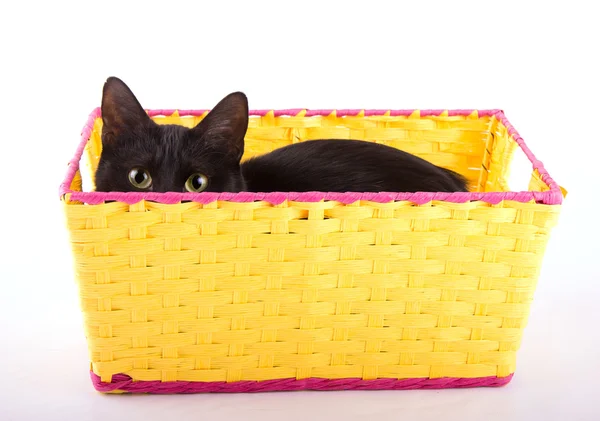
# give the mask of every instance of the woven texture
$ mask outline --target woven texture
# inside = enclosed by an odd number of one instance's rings
[[[542,203],[556,200],[557,187],[537,160],[530,188],[541,195],[524,200],[472,200],[456,203],[449,201],[367,200],[368,196],[343,196],[354,200],[324,200],[319,194],[306,201],[293,200],[289,194],[273,194],[277,200],[225,200],[219,195],[180,204],[146,200],[91,204],[90,196],[75,196],[82,183],[76,167],[84,147],[92,171],[100,154],[99,131],[102,123],[94,115],[61,189],[74,257],[94,381],[98,390],[166,393],[202,391],[242,391],[314,389],[494,386],[507,383],[515,369],[515,357],[527,318],[550,229],[556,224],[560,206]],[[508,123],[499,118],[497,112],[437,112],[425,117],[418,113],[342,116],[330,112],[308,116],[305,110],[291,117],[272,112],[257,112],[247,136],[247,157],[294,142],[323,136],[373,140],[409,151],[468,176],[473,193],[508,192],[505,180],[511,155],[518,145],[533,157]],[[187,117],[157,110],[155,121],[193,125],[203,117],[203,111]],[[172,388],[158,386],[168,381]]]

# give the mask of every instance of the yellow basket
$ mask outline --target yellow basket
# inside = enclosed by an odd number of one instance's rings
[[[91,115],[60,191],[70,233],[94,386],[104,392],[184,393],[210,391],[232,392],[278,390],[389,389],[497,386],[510,382],[549,234],[559,215],[562,192],[499,110],[469,111],[288,110],[252,112],[246,139],[246,158],[292,143],[321,138],[361,139],[394,146],[467,176],[471,193],[118,193],[82,192],[79,164],[84,151],[93,175],[100,153],[101,120],[98,108]],[[519,145],[534,165],[529,191],[509,192],[506,181],[510,158]],[[206,111],[149,111],[155,122],[194,126],[206,115]]]

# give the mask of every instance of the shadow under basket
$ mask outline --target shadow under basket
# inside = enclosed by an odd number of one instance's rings
[[[90,171],[90,191],[101,148],[101,117],[98,108],[90,116],[60,192],[69,229],[94,385],[101,392],[126,393],[253,392],[283,390],[397,389],[501,386],[511,379],[550,230],[556,224],[564,191],[553,181],[500,110],[410,111],[362,110],[307,110],[251,111],[245,158],[308,139],[337,138],[371,141],[396,147],[463,174],[469,181],[470,193],[245,193],[119,193],[83,192],[80,168]],[[518,146],[534,166],[528,191],[511,192],[507,185],[509,162]],[[156,110],[148,112],[158,124],[181,124],[192,128],[206,115],[206,111]]]

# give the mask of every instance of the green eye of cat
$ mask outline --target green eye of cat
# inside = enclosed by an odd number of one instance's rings
[[[132,185],[137,188],[142,189],[146,189],[150,187],[152,183],[152,179],[148,171],[144,169],[138,168],[133,168],[129,173],[129,180]]]
[[[199,173],[193,173],[187,180],[185,184],[186,190],[190,192],[201,192],[205,190],[208,186],[208,177],[203,174]]]

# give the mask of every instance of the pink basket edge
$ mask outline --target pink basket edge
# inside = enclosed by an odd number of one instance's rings
[[[261,381],[217,382],[196,382],[178,381],[172,382],[150,381],[134,381],[128,376],[124,374],[114,375],[111,382],[102,382],[99,376],[90,371],[92,382],[95,389],[100,392],[117,392],[162,394],[217,393],[253,393],[283,391],[299,391],[304,390],[319,391],[352,390],[397,390],[496,387],[504,386],[512,380],[514,373],[504,377],[454,378],[438,378],[434,379],[424,378],[363,380],[358,378],[336,379],[311,378],[298,380],[294,378]]]

